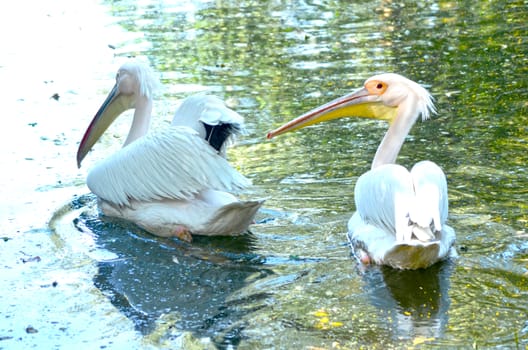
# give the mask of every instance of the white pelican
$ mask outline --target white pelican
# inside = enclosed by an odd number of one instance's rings
[[[221,99],[206,95],[194,95],[184,100],[176,112],[171,126],[155,132],[148,132],[151,116],[153,91],[159,83],[153,72],[148,66],[138,62],[130,62],[123,65],[117,73],[115,85],[93,119],[80,144],[77,155],[77,161],[79,168],[84,157],[112,122],[125,110],[135,108],[132,124],[123,148],[97,164],[88,174],[87,185],[98,198],[98,204],[105,215],[129,220],[153,234],[164,237],[175,236],[187,241],[191,241],[191,234],[206,235],[236,235],[246,232],[263,201],[241,201],[229,192],[237,191],[249,185],[250,181],[233,169],[224,157],[226,144],[243,126],[243,117],[225,106]]]
[[[269,138],[316,123],[341,117],[354,116],[382,119],[388,121],[390,126],[375,154],[370,171],[363,174],[356,183],[355,192],[356,211],[348,223],[348,237],[356,256],[361,262],[383,264],[402,269],[414,269],[427,267],[444,258],[456,255],[454,247],[455,233],[453,229],[445,224],[448,214],[447,182],[444,174],[436,164],[430,161],[418,162],[410,171],[395,163],[398,154],[410,129],[421,114],[423,120],[428,119],[431,112],[436,113],[430,94],[418,84],[400,75],[389,73],[374,76],[365,81],[364,87],[312,110],[267,134]]]

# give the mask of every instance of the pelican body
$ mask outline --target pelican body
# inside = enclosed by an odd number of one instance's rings
[[[165,237],[175,236],[186,241],[191,241],[191,234],[206,235],[238,235],[247,231],[263,201],[240,201],[232,194],[250,186],[250,181],[231,167],[225,158],[226,147],[230,141],[243,127],[243,118],[224,104],[219,98],[207,95],[194,95],[184,100],[176,111],[171,125],[161,130],[149,132],[154,91],[160,83],[151,68],[139,62],[130,62],[123,65],[117,73],[115,85],[91,122],[79,146],[77,160],[79,168],[85,156],[113,121],[127,109],[134,109],[133,121],[123,148],[96,164],[87,176],[87,186],[98,198],[99,207],[105,215],[124,219],[134,223],[155,235]]]
[[[356,257],[363,263],[382,264],[402,269],[425,268],[447,257],[457,255],[454,247],[455,231],[446,224],[448,213],[448,201],[446,177],[439,166],[430,161],[421,161],[414,165],[410,171],[400,165],[395,164],[397,156],[409,131],[421,114],[423,121],[436,111],[430,94],[420,85],[398,74],[387,73],[374,76],[366,80],[364,87],[312,110],[268,133],[269,138],[320,122],[337,118],[354,116],[381,119],[389,122],[389,128],[379,146],[372,162],[371,169],[359,177],[354,192],[356,211],[348,222],[348,237]]]

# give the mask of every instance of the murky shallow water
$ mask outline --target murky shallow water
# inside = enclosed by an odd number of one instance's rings
[[[201,346],[252,348],[310,348],[492,347],[521,348],[528,346],[527,139],[527,46],[526,4],[511,1],[468,4],[426,2],[395,4],[388,2],[290,2],[137,2],[127,2],[75,5],[67,3],[16,9],[16,13],[42,26],[37,36],[10,40],[0,63],[5,92],[9,122],[2,132],[2,198],[2,285],[8,286],[0,297],[0,348],[59,347],[85,343],[106,348],[187,347],[195,341],[181,333],[190,330]],[[123,118],[89,157],[82,170],[75,169],[74,153],[85,128],[111,85],[116,68],[128,56],[147,57],[161,74],[167,89],[155,108],[160,123],[169,119],[178,100],[191,92],[208,90],[224,98],[247,119],[248,133],[230,153],[230,160],[256,184],[246,196],[268,198],[248,238],[197,239],[193,245],[153,237],[121,222],[100,219],[83,183],[86,172],[94,162],[120,147],[129,120]],[[386,125],[366,120],[341,120],[265,141],[265,132],[308,109],[359,86],[365,78],[379,71],[397,71],[429,86],[437,101],[439,116],[414,127],[398,159],[405,166],[424,158],[440,163],[449,178],[451,224],[456,230],[460,258],[422,271],[402,272],[376,267],[361,269],[351,257],[345,240],[346,222],[353,211],[353,187],[358,176],[367,170]],[[4,20],[5,29],[12,31],[22,24]]]

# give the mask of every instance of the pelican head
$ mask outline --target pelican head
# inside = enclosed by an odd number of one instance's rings
[[[364,87],[327,103],[304,114],[267,134],[268,139],[281,134],[321,122],[343,117],[365,117],[386,120],[392,124],[396,119],[407,118],[406,124],[412,125],[421,113],[423,120],[427,119],[435,110],[431,96],[428,91],[418,84],[398,74],[392,73],[386,73],[373,76],[365,81]]]
[[[157,77],[149,66],[143,63],[136,61],[132,61],[124,64],[120,67],[116,75],[116,83],[95,115],[84,135],[77,152],[77,164],[79,168],[83,159],[97,141],[117,117],[125,111],[132,108],[141,109],[137,116],[135,114],[132,128],[125,145],[131,142],[139,136],[137,133],[145,133],[149,126],[152,100],[152,96],[159,84]],[[135,129],[136,133],[131,132]]]

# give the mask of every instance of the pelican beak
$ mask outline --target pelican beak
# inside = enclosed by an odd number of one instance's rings
[[[104,102],[95,115],[85,133],[79,146],[77,153],[77,164],[79,168],[83,159],[93,146],[97,142],[101,136],[118,116],[126,110],[133,107],[133,106],[129,98],[119,92],[118,84],[116,83]]]
[[[281,134],[303,128],[310,125],[334,119],[345,117],[362,117],[391,120],[395,117],[396,108],[383,104],[380,94],[370,92],[368,88],[362,88],[356,91],[338,98],[312,110],[298,117],[278,128],[268,133],[266,138],[270,139]]]

